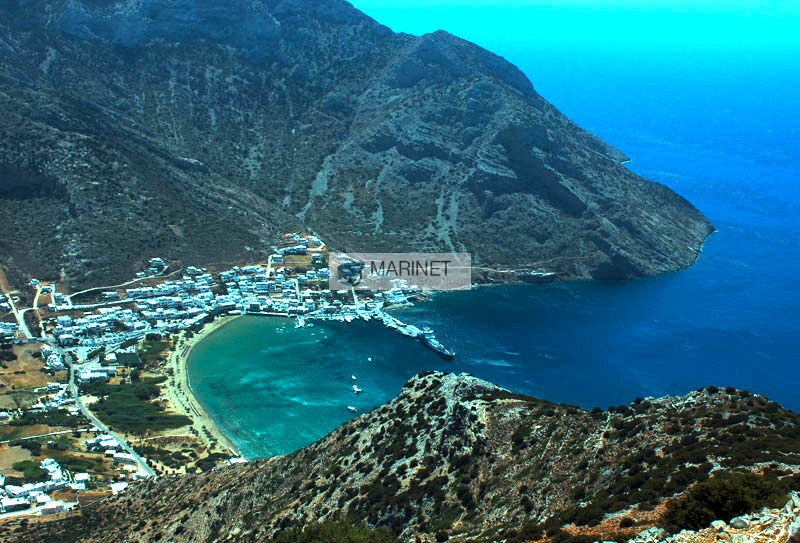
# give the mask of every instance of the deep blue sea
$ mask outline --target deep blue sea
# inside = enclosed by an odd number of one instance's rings
[[[763,394],[791,409],[800,410],[800,137],[800,71],[790,55],[751,50],[725,54],[709,49],[687,54],[628,54],[623,50],[551,49],[498,39],[496,44],[482,42],[521,67],[541,94],[575,122],[612,143],[633,159],[628,166],[640,175],[671,187],[698,207],[717,227],[696,265],[686,271],[625,283],[581,283],[480,288],[467,293],[440,294],[430,303],[396,313],[403,320],[431,325],[445,344],[459,353],[455,362],[445,362],[418,344],[371,323],[321,325],[295,330],[291,322],[252,318],[238,319],[197,346],[190,360],[190,379],[203,404],[249,458],[285,453],[314,441],[352,416],[345,407],[350,404],[363,412],[392,398],[409,376],[428,368],[470,373],[516,391],[588,408],[628,403],[637,397],[684,393],[707,385],[734,386]],[[364,393],[352,394],[352,374]]]

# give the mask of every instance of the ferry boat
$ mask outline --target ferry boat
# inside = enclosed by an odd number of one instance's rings
[[[422,343],[444,358],[450,360],[455,359],[455,353],[449,350],[436,339],[434,331],[430,328],[425,327],[419,337],[419,338]]]

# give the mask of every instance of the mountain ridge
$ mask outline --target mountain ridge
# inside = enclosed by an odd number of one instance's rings
[[[147,0],[124,2],[53,1],[1,2],[0,113],[9,121],[0,128],[2,183],[31,183],[30,197],[0,193],[0,220],[10,226],[1,244],[9,277],[55,279],[80,287],[127,280],[152,254],[192,264],[251,261],[269,251],[281,232],[304,229],[318,233],[337,251],[471,251],[478,267],[552,273],[556,279],[622,279],[680,269],[693,263],[713,226],[690,204],[664,186],[643,180],[619,164],[626,156],[573,124],[536,93],[530,82],[517,68],[496,55],[441,31],[420,37],[394,33],[343,2],[259,1],[216,2]],[[50,179],[59,189],[44,193],[34,191],[37,179]]]
[[[465,374],[424,372],[408,381],[395,399],[342,425],[319,441],[289,455],[196,475],[164,477],[134,485],[123,495],[82,510],[82,517],[21,532],[26,541],[100,541],[112,538],[128,541],[263,541],[288,528],[345,517],[390,529],[402,538],[432,541],[443,532],[453,541],[519,541],[537,539],[534,534],[556,535],[564,525],[594,526],[611,518],[615,530],[632,536],[654,525],[652,510],[714,474],[744,469],[772,475],[792,489],[800,484],[800,416],[747,391],[710,387],[679,397],[637,399],[632,405],[588,411],[516,394]],[[628,525],[619,524],[625,517],[633,519]]]

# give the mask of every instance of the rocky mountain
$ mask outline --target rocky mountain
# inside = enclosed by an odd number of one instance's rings
[[[243,261],[264,254],[282,231],[304,228],[319,234],[338,250],[471,250],[479,267],[555,272],[558,278],[627,278],[690,266],[712,226],[696,209],[669,189],[638,177],[621,165],[623,154],[574,125],[539,95],[519,70],[500,57],[444,32],[417,37],[393,33],[340,0],[1,0],[0,7],[0,207],[2,264],[11,277],[58,277],[79,287],[125,280],[152,255],[194,263]]]
[[[722,513],[739,514],[762,503],[786,502],[786,490],[800,486],[800,416],[750,392],[710,387],[679,398],[638,399],[630,406],[588,411],[514,394],[471,376],[425,372],[408,381],[395,400],[347,423],[319,441],[292,454],[201,474],[158,478],[134,486],[123,495],[83,509],[80,517],[1,532],[4,541],[187,541],[266,541],[286,528],[344,517],[391,530],[405,541],[532,541],[547,536],[553,541],[628,540],[643,532],[661,540],[667,533],[654,527],[662,516],[673,529],[709,524],[704,496],[724,495]],[[691,485],[699,486],[674,506],[665,506],[664,500],[683,494]]]

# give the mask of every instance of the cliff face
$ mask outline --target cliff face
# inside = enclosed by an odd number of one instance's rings
[[[454,541],[535,540],[546,529],[551,535],[565,525],[594,526],[601,522],[606,530],[634,535],[653,525],[665,498],[678,494],[715,471],[743,468],[769,472],[793,485],[800,483],[800,417],[759,396],[733,390],[703,390],[684,397],[642,401],[606,412],[590,412],[516,395],[470,376],[427,372],[409,380],[396,399],[343,425],[320,441],[290,455],[197,475],[166,477],[133,486],[124,495],[83,510],[82,517],[17,533],[25,541],[261,541],[285,528],[344,516],[391,529],[405,540],[415,537],[427,542],[444,533]],[[621,524],[623,516],[633,520],[628,526]]]
[[[666,188],[641,179],[619,164],[624,155],[574,125],[538,95],[520,71],[497,56],[441,31],[421,38],[395,34],[340,0],[177,0],[99,1],[0,1],[0,217],[5,229],[0,244],[5,266],[48,278],[59,275],[81,286],[128,278],[152,254],[196,262],[245,260],[268,249],[278,232],[304,227],[320,234],[337,250],[471,250],[480,266],[551,271],[561,278],[630,277],[673,270],[691,264],[712,227],[690,204]]]

